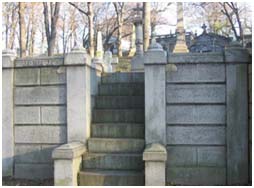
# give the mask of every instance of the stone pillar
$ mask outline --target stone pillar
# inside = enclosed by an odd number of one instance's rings
[[[14,61],[16,57],[14,52],[10,50],[4,50],[2,53],[2,108],[2,176],[13,176],[14,151],[14,121],[13,112],[14,104],[13,100],[14,96],[13,84],[14,80]]]
[[[78,141],[82,142],[86,142],[87,138],[91,137],[90,136],[90,128],[91,114],[90,109],[91,105],[90,88],[90,77],[89,66],[91,66],[91,60],[85,49],[81,48],[75,47],[70,53],[66,55],[64,63],[67,67],[66,73],[67,101],[67,138],[68,142]]]
[[[134,22],[136,34],[136,51],[135,55],[131,61],[131,71],[144,71],[144,65],[143,48],[143,36],[142,15],[140,14],[140,10],[143,10],[138,6],[140,6],[138,2],[137,4],[138,5],[137,8],[134,10],[137,10],[137,14],[134,19]]]
[[[244,185],[248,183],[248,121],[248,85],[247,76],[248,72],[247,68],[249,60],[249,56],[247,50],[244,49],[239,45],[235,43],[225,50],[226,76],[226,107],[227,127],[226,134],[227,141],[226,145],[227,149],[227,185]]]
[[[147,147],[143,154],[143,160],[145,160],[145,177],[146,185],[165,185],[165,166],[167,155],[165,147],[166,143],[166,96],[165,92],[166,88],[166,57],[164,52],[160,44],[156,43],[155,37],[154,39],[153,37],[152,42],[144,56],[145,76],[145,140]]]
[[[164,145],[158,144],[151,144],[147,146],[143,154],[143,159],[145,162],[145,185],[148,186],[165,186],[166,178],[166,169],[167,151]]]
[[[173,53],[187,53],[189,52],[188,48],[186,44],[185,37],[184,23],[183,16],[183,4],[182,2],[178,2],[177,5],[177,29],[176,27],[177,39],[176,44],[174,48]]]
[[[113,60],[112,56],[112,52],[110,51],[106,51],[104,55],[104,63],[106,64],[107,70],[104,72],[112,72],[113,70],[111,62],[112,64],[112,58]]]
[[[79,142],[72,142],[74,143],[69,143],[61,146],[55,149],[52,154],[52,158],[54,159],[54,185],[57,186],[78,186],[78,173],[82,167],[82,155],[85,153],[86,149],[85,145]]]
[[[102,40],[102,35],[101,31],[98,31],[97,35],[97,39],[96,54],[96,58],[98,58],[102,59],[103,57],[103,52],[104,54]]]

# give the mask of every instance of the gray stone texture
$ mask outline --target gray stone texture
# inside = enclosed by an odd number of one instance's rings
[[[15,162],[16,164],[25,163],[49,163],[53,164],[53,161],[51,156],[52,154],[53,149],[54,149],[58,146],[56,145],[43,145],[39,144],[34,145],[28,144],[16,144],[15,147]]]
[[[66,107],[64,106],[42,106],[41,109],[41,123],[44,124],[65,124],[67,123],[66,116]]]
[[[226,168],[204,167],[167,167],[167,184],[180,185],[225,185],[226,183]]]
[[[65,84],[66,82],[66,72],[65,67],[52,67],[48,68],[41,68],[41,76],[40,74],[41,85],[48,84]]]
[[[178,71],[172,72],[168,72],[166,73],[167,83],[175,82],[177,83],[181,82],[190,83],[199,83],[203,82],[207,83],[220,82],[225,82],[225,65],[223,64],[190,64],[186,63],[188,64],[176,64],[177,70]]]
[[[58,144],[65,143],[66,141],[66,127],[64,126],[35,126],[29,125],[31,126],[16,126],[15,129],[15,143],[35,143],[54,144]]]
[[[31,106],[27,107],[16,106],[15,109],[15,124],[39,124],[41,123],[40,118],[40,108],[39,106],[33,107]]]
[[[63,65],[64,61],[64,58],[61,56],[57,56],[53,57],[33,57],[17,58],[15,61],[15,67],[44,67],[50,66],[50,67],[54,66],[58,66]]]
[[[144,94],[144,83],[139,83],[141,84],[135,83],[136,84],[124,83],[120,84],[114,83],[115,84],[110,83],[109,84],[105,84],[99,85],[99,92],[101,95],[108,96],[143,96]]]
[[[40,69],[38,68],[24,68],[20,69],[16,69],[15,72],[15,84],[16,86],[27,85],[39,85],[40,83]]]
[[[171,104],[167,105],[167,124],[224,124],[226,123],[225,116],[225,105],[174,105]]]
[[[15,178],[33,179],[44,179],[53,178],[53,165],[51,164],[15,164]]]
[[[66,90],[65,86],[42,86],[38,87],[16,87],[15,90],[15,95],[14,100],[15,98],[15,104],[23,104],[27,105],[36,104],[65,104],[66,102]]]
[[[145,127],[146,125],[145,134],[146,144],[157,143],[166,144],[166,121],[165,123],[166,115],[166,110],[165,78],[165,65],[145,65]]]
[[[247,64],[230,64],[226,66],[227,82],[227,137],[227,181],[229,185],[242,184],[248,184],[248,101],[247,70]]]
[[[167,143],[172,145],[173,144],[197,145],[224,145],[225,143],[225,127],[207,127],[187,126],[189,127],[183,126],[168,126],[167,129]]]
[[[139,72],[135,73],[129,72],[123,72],[119,73],[117,72],[113,74],[109,74],[103,75],[102,79],[102,83],[124,83],[128,82],[129,83],[143,83],[144,81],[144,73]]]
[[[167,92],[166,90],[167,98],[167,103],[225,103],[225,85],[219,84],[208,84],[210,85],[202,84],[198,85],[192,84],[194,85],[186,84],[167,84]]]

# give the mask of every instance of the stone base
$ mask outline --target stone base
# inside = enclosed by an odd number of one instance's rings
[[[174,48],[173,53],[188,53],[189,51],[187,45],[184,43],[176,43],[175,47]]]
[[[131,71],[136,72],[144,72],[144,56],[142,55],[136,55],[138,56],[134,56],[131,61]]]

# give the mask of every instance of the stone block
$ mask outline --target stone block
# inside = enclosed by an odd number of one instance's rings
[[[16,86],[25,85],[39,85],[40,83],[40,69],[38,68],[26,68],[22,69],[16,69],[15,72],[15,84]]]
[[[210,186],[213,185],[225,185],[226,183],[226,169],[224,168],[204,167],[168,167],[167,170],[167,182],[168,184],[179,185],[197,185],[195,186],[202,185]]]
[[[167,103],[225,103],[225,85],[223,84],[211,84],[207,85],[203,84],[198,85],[192,84],[194,85],[188,84],[178,84],[180,85],[172,84],[167,84],[167,88],[166,92],[167,98]]]
[[[225,167],[226,165],[226,152],[225,147],[217,146],[210,146],[208,147],[199,147],[197,148],[198,162],[198,166],[202,166]]]
[[[25,164],[15,164],[15,178],[30,179],[32,180],[37,179],[46,179],[53,178],[53,165],[51,164],[27,164],[23,163]]]
[[[165,162],[159,161],[153,161],[149,162],[146,162],[145,165],[145,185],[148,186],[165,186],[166,184],[166,177]]]
[[[49,67],[45,68],[41,68],[41,85],[60,84],[65,84],[66,82],[66,71],[64,67]]]
[[[41,118],[42,124],[65,124],[67,123],[66,116],[66,107],[64,106],[42,106],[41,109]]]
[[[224,145],[225,143],[225,127],[207,127],[187,126],[189,127],[183,126],[168,126],[167,129],[167,143],[170,144],[176,144],[197,145]]]
[[[167,149],[168,156],[167,157],[167,165],[170,166],[196,166],[197,164],[197,156],[196,147],[190,146],[191,147],[181,146],[168,146]]]
[[[30,107],[32,106],[26,107],[16,106],[15,109],[15,124],[40,124],[40,107]]]
[[[176,105],[171,104],[167,105],[167,115],[166,113],[167,124],[225,124],[226,122],[226,114],[225,105]]]
[[[144,73],[140,72],[123,72],[119,73],[117,72],[115,73],[107,74],[101,78],[103,84],[104,83],[138,83],[143,83],[144,81]]]
[[[64,57],[62,56],[56,56],[52,57],[33,57],[17,58],[15,61],[15,66],[18,67],[33,67],[54,66],[58,66],[63,65]]]
[[[109,96],[143,96],[144,94],[144,84],[142,83],[138,84],[138,83],[133,84],[129,84],[125,83],[124,84],[120,83],[120,84],[115,83],[113,84],[103,84],[99,85],[99,93],[100,95]]]
[[[191,64],[187,63],[185,64],[176,64],[177,70],[177,71],[172,72],[168,72],[166,73],[166,77],[167,83],[199,83],[203,82],[208,83],[221,82],[225,82],[225,65],[223,64]]]
[[[66,102],[66,90],[65,86],[41,86],[39,87],[16,87],[15,90],[15,104],[27,104],[25,105],[34,104],[65,104]]]
[[[22,144],[16,144],[15,147],[15,162],[18,163],[52,163],[53,165],[53,161],[51,156],[53,149],[57,147],[57,145],[40,145]]]
[[[35,143],[54,144],[58,144],[65,143],[67,134],[65,126],[16,126],[15,129],[15,143]]]

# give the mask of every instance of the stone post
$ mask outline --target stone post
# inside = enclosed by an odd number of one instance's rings
[[[178,2],[177,5],[177,29],[176,27],[177,39],[176,44],[174,48],[173,53],[187,53],[189,52],[188,48],[186,44],[185,37],[184,23],[183,12],[183,4],[182,2]]]
[[[248,72],[247,67],[250,60],[248,52],[244,49],[237,43],[234,43],[225,50],[226,76],[226,107],[227,127],[226,134],[227,141],[226,145],[227,149],[227,185],[244,185],[248,183],[248,170],[249,166],[248,161],[248,85],[247,76]]]
[[[103,52],[104,54],[103,50],[102,39],[102,35],[101,31],[98,31],[97,36],[97,40],[96,53],[96,57],[102,59],[103,57]]]
[[[158,144],[151,144],[147,146],[143,154],[143,159],[145,162],[145,185],[148,186],[165,186],[166,178],[166,169],[167,151],[164,145]]]
[[[132,32],[131,43],[130,50],[128,56],[129,57],[133,57],[136,51],[135,40],[136,40],[135,25],[133,24],[132,28]]]
[[[79,142],[72,142],[74,143],[69,143],[61,146],[55,149],[52,154],[52,158],[54,159],[54,185],[57,186],[78,186],[78,173],[80,170],[82,166],[82,155],[85,153],[86,149],[85,145]]]
[[[13,176],[14,151],[14,124],[13,109],[14,105],[13,98],[14,92],[13,88],[14,72],[14,61],[16,57],[14,52],[10,50],[4,50],[2,53],[2,92],[2,146],[2,176]]]
[[[145,141],[147,146],[145,151],[143,155],[143,159],[145,160],[145,173],[146,185],[165,185],[165,163],[167,156],[165,148],[166,142],[166,96],[165,92],[166,88],[166,57],[164,52],[160,44],[156,43],[154,36],[152,42],[144,56],[145,76]]]
[[[107,68],[106,72],[112,72],[113,71],[112,64],[112,58],[113,60],[112,56],[112,52],[110,51],[106,51],[104,55],[104,63],[105,63]]]
[[[139,6],[140,6],[138,2],[137,4],[137,8],[135,9],[137,12],[137,14],[134,19],[134,22],[136,34],[136,52],[134,57],[132,58],[131,63],[131,71],[144,71],[144,64],[143,47],[143,35],[142,16],[140,13],[141,9],[142,10]]]
[[[91,60],[85,49],[81,48],[75,47],[70,53],[66,55],[64,63],[67,67],[66,73],[67,95],[67,137],[68,143],[75,141],[85,142],[90,136],[90,128],[91,114],[90,109],[91,105],[90,88],[90,77],[89,66],[91,66]]]

